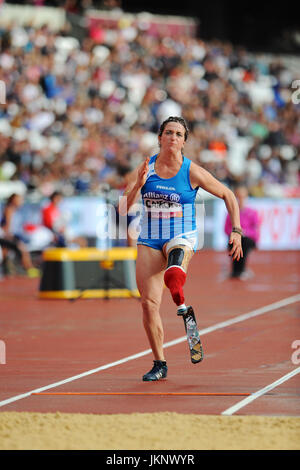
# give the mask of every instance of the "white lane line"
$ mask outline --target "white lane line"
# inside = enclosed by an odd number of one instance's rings
[[[292,377],[300,373],[300,367],[296,368],[298,369],[295,369],[289,373],[272,383],[252,394],[248,397],[242,400],[236,404],[222,412],[221,415],[225,415],[229,416],[233,414],[256,399],[288,380]]]
[[[249,312],[211,326],[199,331],[199,334],[202,336],[206,334],[217,330],[246,320],[263,314],[286,306],[300,301],[300,293],[291,297],[286,298],[276,302],[268,305]],[[184,336],[166,343],[164,345],[165,348],[180,343],[186,339],[186,336]]]
[[[22,399],[28,397],[34,393],[39,393],[65,384],[113,367],[142,357],[151,353],[151,348],[116,361],[96,368],[68,378],[15,396],[11,397],[0,402],[0,407]],[[202,336],[211,332],[254,317],[291,304],[300,301],[300,293],[291,297],[286,298],[258,309],[249,312],[233,318],[216,324],[212,326],[199,331],[200,335]],[[164,349],[180,343],[186,341],[186,336],[183,336],[164,344]]]
[[[39,393],[65,384],[93,374],[106,369],[119,365],[132,360],[137,359],[143,356],[151,353],[151,349],[149,349],[133,355],[132,355],[111,363],[109,363],[99,367],[68,378],[45,386],[41,387],[19,395],[6,399],[0,402],[0,407],[4,406],[15,401],[25,398],[35,393]]]

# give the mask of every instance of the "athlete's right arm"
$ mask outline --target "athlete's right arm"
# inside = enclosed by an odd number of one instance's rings
[[[140,191],[146,181],[148,172],[149,157],[133,171],[129,178],[128,183],[121,199],[120,200],[118,208],[119,214],[124,217],[128,212],[131,206],[137,201],[140,194]]]

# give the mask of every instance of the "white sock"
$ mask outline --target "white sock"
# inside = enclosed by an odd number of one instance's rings
[[[185,304],[180,304],[182,305],[178,306],[178,310],[183,310],[187,308]]]

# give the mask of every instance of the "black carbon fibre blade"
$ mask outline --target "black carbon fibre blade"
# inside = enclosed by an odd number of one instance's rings
[[[191,363],[197,363],[202,361],[204,356],[202,344],[201,342],[197,324],[193,308],[189,305],[186,312],[182,315],[186,332],[191,358]]]

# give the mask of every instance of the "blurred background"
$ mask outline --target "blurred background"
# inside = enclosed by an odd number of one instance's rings
[[[171,115],[182,115],[188,123],[190,134],[185,149],[185,155],[208,170],[231,189],[241,182],[248,188],[249,205],[257,210],[260,224],[258,248],[266,250],[298,250],[300,246],[300,200],[299,177],[300,131],[300,28],[295,7],[290,1],[274,5],[254,0],[250,3],[211,0],[207,2],[187,0],[176,7],[172,1],[159,2],[108,0],[26,1],[21,4],[1,0],[0,5],[0,215],[1,223],[0,239],[21,240],[28,252],[39,252],[50,246],[59,246],[62,232],[66,246],[125,246],[131,243],[127,238],[106,239],[103,235],[111,207],[115,207],[126,184],[126,177],[144,158],[157,152],[157,134],[161,121]],[[224,250],[227,242],[224,226],[226,213],[224,203],[199,189],[199,199],[205,203],[205,234],[204,249]],[[17,193],[21,199],[12,208],[13,217],[8,228],[5,213],[7,199]],[[47,207],[57,220],[55,230],[46,223],[43,211]],[[59,192],[58,204],[49,208],[50,196]],[[3,242],[1,260],[7,248]]]

